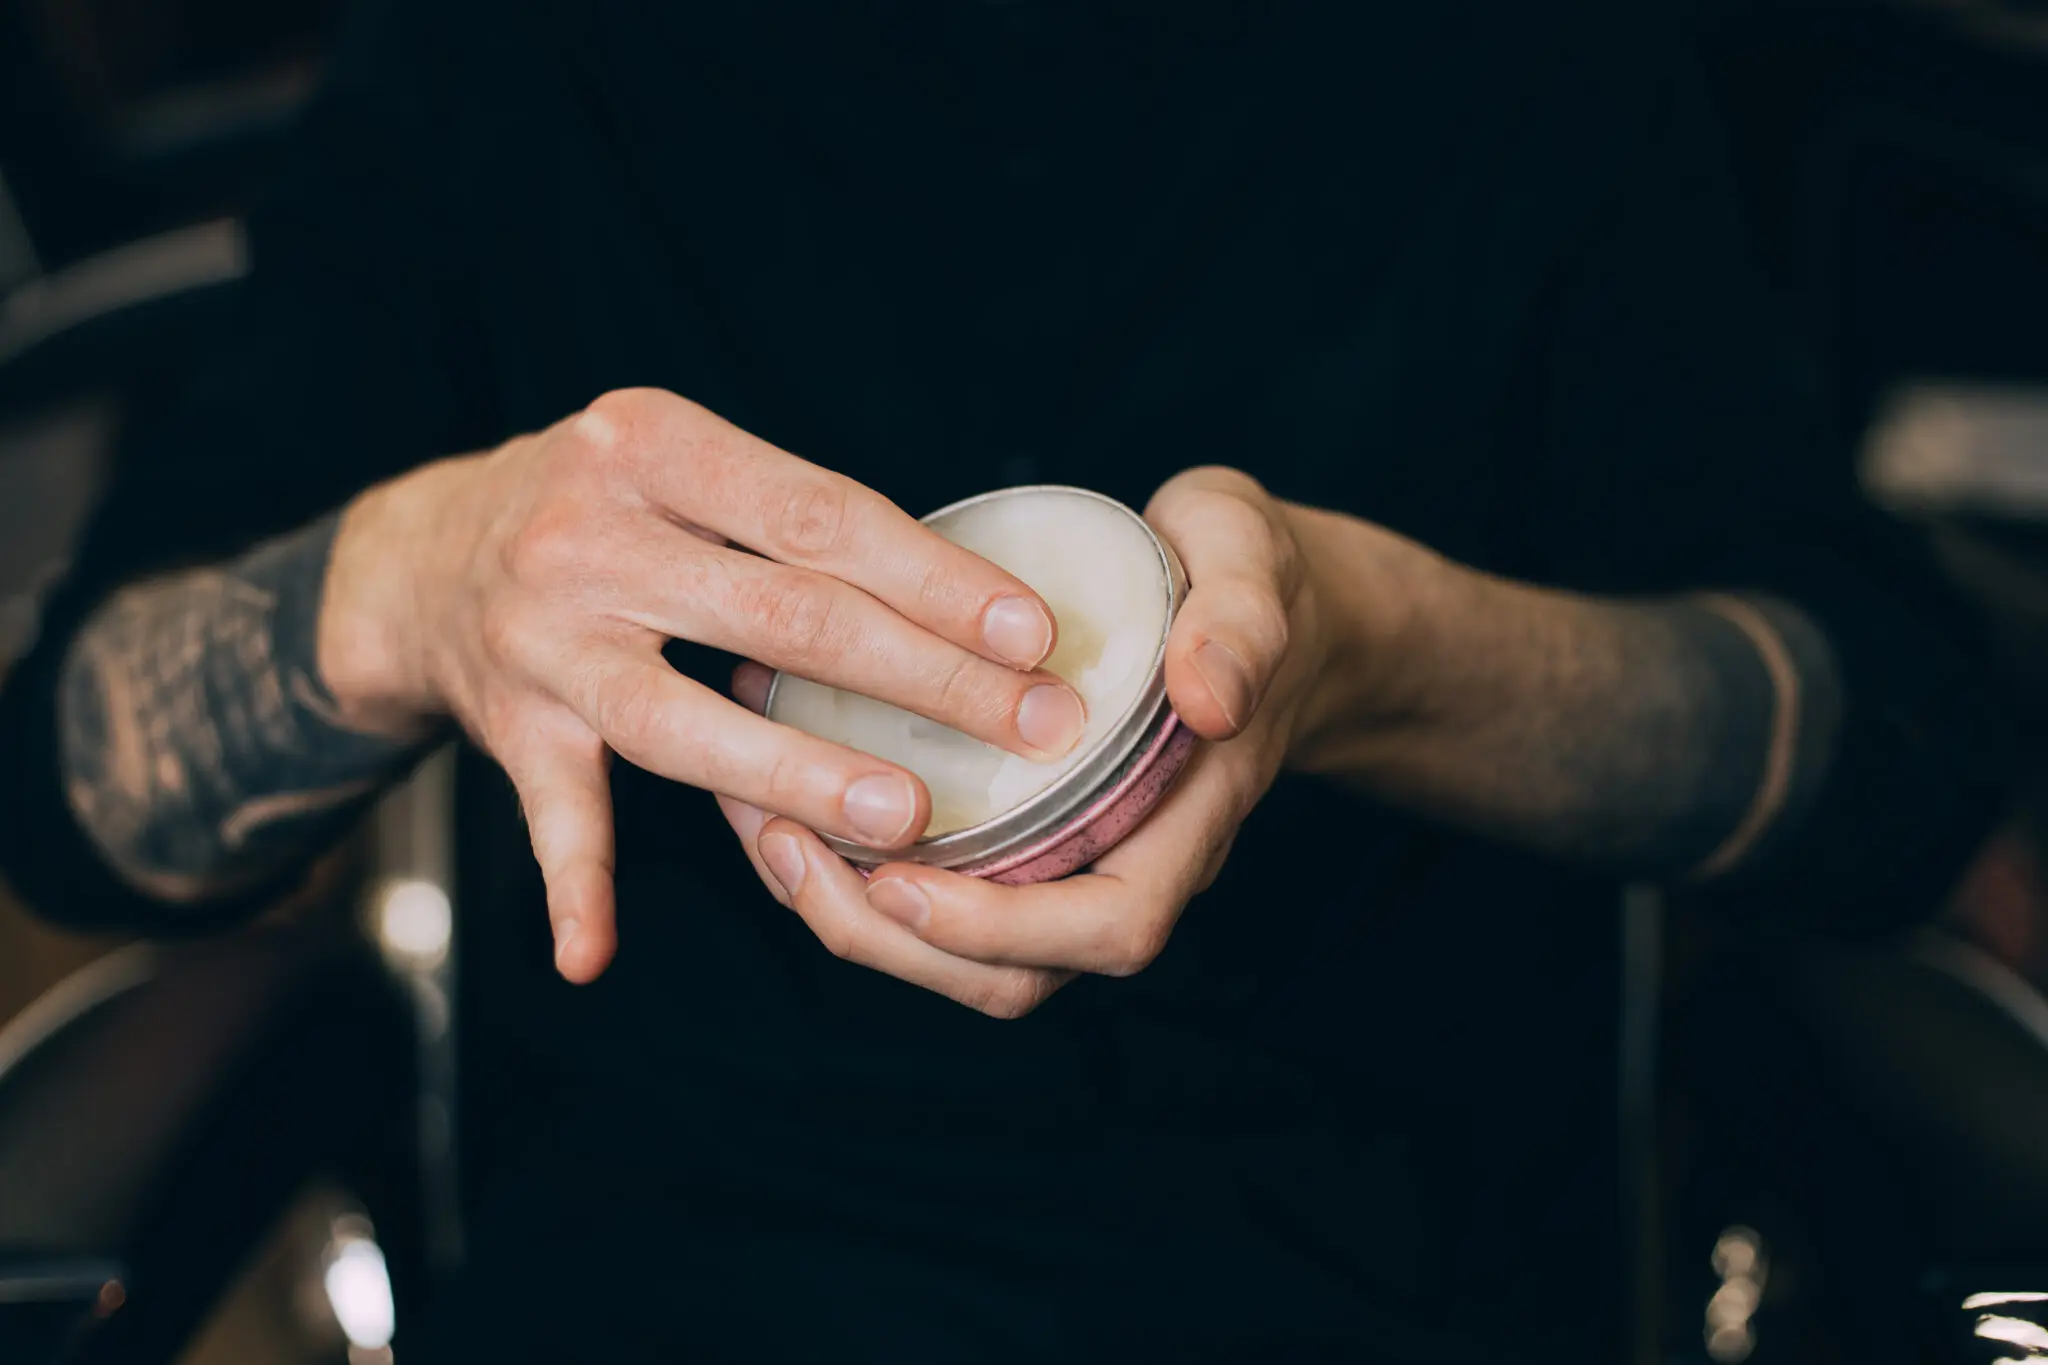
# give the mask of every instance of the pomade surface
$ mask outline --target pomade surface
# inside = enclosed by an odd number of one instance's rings
[[[930,523],[935,531],[1016,575],[1041,595],[1057,617],[1057,642],[1044,667],[1076,688],[1089,715],[1083,738],[1061,761],[1041,764],[1007,752],[897,707],[785,674],[777,686],[769,715],[777,721],[900,764],[921,776],[931,792],[934,816],[923,837],[932,838],[983,823],[1037,795],[1099,745],[1145,690],[1167,620],[1169,585],[1157,548],[1144,528],[1119,507],[1077,492],[1046,488],[978,502]]]

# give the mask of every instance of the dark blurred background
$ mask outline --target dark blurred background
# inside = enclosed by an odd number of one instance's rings
[[[1924,907],[1928,928],[1896,942],[1831,946],[1761,942],[1671,916],[1648,894],[1622,910],[1624,1045],[1617,1059],[1628,1291],[1558,1308],[1612,1316],[1634,1362],[2048,1361],[2048,1158],[2048,735],[2048,454],[2048,4],[2035,0],[1702,0],[1697,23],[1762,254],[1791,324],[1806,330],[1843,438],[1873,496],[1921,526],[1994,623],[2002,680],[2019,700],[2034,780],[1947,905]],[[390,1314],[459,1254],[460,1114],[491,1102],[460,1093],[455,887],[443,771],[431,766],[265,938],[141,949],[38,929],[0,889],[0,1329],[59,1343],[82,1316],[122,1322],[131,1262],[173,1252],[191,1302],[86,1359],[387,1362]],[[345,0],[0,0],[0,670],[32,631],[35,591],[60,568],[81,515],[217,320],[246,264],[236,216],[274,173]],[[58,1119],[97,1104],[125,1115],[126,1145],[84,1152]],[[189,1075],[151,1091],[151,1063],[122,1041],[142,1028],[171,1041]],[[209,1145],[224,1113],[265,1136],[265,1162],[253,1167]],[[72,1196],[89,1210],[56,1247],[22,1240]]]

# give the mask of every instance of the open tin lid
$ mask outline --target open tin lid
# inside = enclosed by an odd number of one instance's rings
[[[1145,552],[1156,564],[1165,601],[1158,636],[1145,653],[1135,692],[1106,727],[1091,714],[1090,733],[1064,761],[1066,766],[1032,793],[988,819],[921,839],[907,849],[883,851],[827,835],[821,836],[831,849],[858,865],[872,866],[889,861],[914,861],[952,869],[982,864],[1008,850],[1032,843],[1088,810],[1096,797],[1122,773],[1129,758],[1171,719],[1164,681],[1165,638],[1187,592],[1186,573],[1175,555],[1135,510],[1098,492],[1061,485],[1032,485],[989,492],[948,505],[920,519],[959,544],[958,536],[947,533],[995,502],[1030,497],[1086,500],[1087,513],[1071,508],[1068,514],[1101,516],[1105,511],[1142,534]],[[766,710],[768,717],[791,724],[789,698],[798,689],[785,687],[785,674],[778,673],[771,684]],[[993,551],[988,556],[1045,595],[1046,585],[1032,581],[1032,574]],[[1073,603],[1051,602],[1058,616],[1073,616]],[[891,761],[904,762],[900,754],[884,754]],[[1061,621],[1061,635],[1065,640],[1068,622]],[[1059,764],[1031,765],[1052,770]]]

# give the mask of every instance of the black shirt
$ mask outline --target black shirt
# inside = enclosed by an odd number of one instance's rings
[[[1815,812],[1722,899],[1759,918],[1877,924],[1928,906],[1977,828],[1992,784],[1967,662],[1917,558],[1853,507],[1795,359],[1757,299],[1712,144],[1662,9],[1637,3],[1236,4],[1222,0],[726,4],[417,1],[361,23],[286,180],[252,221],[255,272],[231,346],[103,510],[0,714],[0,856],[31,898],[81,924],[167,916],[118,888],[64,812],[51,745],[51,673],[69,632],[110,585],[150,567],[229,553],[423,460],[542,427],[613,387],[663,385],[916,511],[1026,480],[1084,483],[1139,505],[1173,471],[1209,461],[1247,468],[1282,496],[1372,517],[1471,565],[1594,591],[1767,588],[1807,607],[1840,653],[1850,695],[1841,752]],[[760,890],[706,796],[619,771],[621,951],[602,983],[578,992],[551,980],[540,896],[503,783],[468,764],[461,915],[480,1213],[472,1274],[443,1307],[448,1359],[920,1359],[1457,1358],[1465,1349],[1578,1359],[1610,1353],[1616,1276],[1611,1155],[1614,888],[1296,778],[1279,783],[1155,967],[1130,980],[1082,979],[1023,1022],[1000,1023],[833,958]],[[677,646],[677,664],[721,686],[726,662]]]

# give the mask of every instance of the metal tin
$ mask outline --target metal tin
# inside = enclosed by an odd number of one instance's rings
[[[1080,871],[1134,829],[1164,795],[1193,749],[1194,736],[1180,721],[1167,699],[1164,674],[1166,635],[1187,593],[1187,579],[1178,558],[1134,510],[1092,490],[1056,485],[1033,485],[985,493],[941,508],[921,520],[937,528],[954,515],[992,500],[1046,493],[1083,496],[1115,509],[1143,532],[1159,556],[1167,587],[1166,626],[1155,646],[1147,684],[1113,727],[1070,769],[1036,795],[981,824],[919,841],[905,850],[885,851],[823,835],[828,846],[863,870],[891,861],[918,862],[1016,886],[1052,880]],[[766,709],[772,719],[780,673],[770,687]]]

